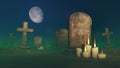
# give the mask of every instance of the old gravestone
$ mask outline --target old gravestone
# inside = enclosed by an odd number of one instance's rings
[[[70,47],[73,48],[78,48],[83,46],[81,45],[83,45],[85,40],[87,40],[88,34],[91,36],[91,30],[92,22],[91,17],[87,14],[83,12],[77,12],[73,13],[70,17],[69,30],[69,39]]]
[[[39,50],[43,50],[44,49],[42,45],[42,38],[39,36],[35,36],[34,39],[34,44],[37,48]]]
[[[41,46],[42,40],[43,39],[39,36],[35,36],[34,39],[34,44],[37,48]]]
[[[66,29],[58,29],[60,30],[56,31],[56,36],[57,44],[57,48],[67,48],[68,46],[68,30]]]

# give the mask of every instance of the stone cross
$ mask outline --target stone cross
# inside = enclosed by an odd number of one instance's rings
[[[101,34],[103,35],[101,36],[106,36],[106,39],[107,45],[110,45],[110,35],[114,33],[113,32],[109,32],[109,28],[105,28],[105,32]]]
[[[23,28],[17,28],[17,31],[22,32],[23,32],[23,35],[22,42],[23,40],[22,44],[23,42],[23,47],[28,47],[26,46],[27,38],[27,32],[33,32],[34,30],[33,29],[29,29],[28,26],[28,22],[24,22],[23,24]]]

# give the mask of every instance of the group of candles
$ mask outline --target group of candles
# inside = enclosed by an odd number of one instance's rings
[[[98,59],[97,58],[101,59],[105,59],[106,58],[106,54],[103,53],[103,49],[101,52],[102,53],[99,53],[99,49],[96,45],[96,38],[94,38],[94,47],[92,49],[92,46],[90,44],[90,36],[88,35],[87,45],[85,40],[84,49],[83,53],[81,48],[76,48],[76,51],[77,57],[81,57],[81,53],[82,54],[84,58],[90,58],[92,55],[92,58]]]

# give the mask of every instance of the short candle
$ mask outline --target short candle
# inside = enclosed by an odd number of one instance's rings
[[[76,48],[76,53],[77,57],[81,57],[82,49],[80,48]]]
[[[94,38],[94,47],[92,49],[92,56],[93,58],[97,58],[98,56],[98,47],[96,47],[96,38]]]
[[[103,49],[99,55],[98,53],[98,58],[101,59],[105,59],[106,58],[106,54],[104,54]]]
[[[84,58],[89,58],[90,56],[89,57],[89,52],[87,51],[86,44],[86,40],[85,43],[83,55]]]

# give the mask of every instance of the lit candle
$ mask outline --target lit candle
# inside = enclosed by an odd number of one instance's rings
[[[80,48],[76,48],[76,53],[77,57],[81,57],[82,49]]]
[[[98,53],[98,58],[101,59],[105,59],[106,58],[106,54],[104,54],[103,49],[99,55]]]
[[[90,35],[88,33],[88,38],[86,48],[89,54],[89,58],[91,55],[91,50],[90,39]]]
[[[88,46],[90,43],[90,34],[88,34]]]
[[[86,46],[86,41],[85,39],[84,46],[84,51],[86,52],[87,51]]]
[[[97,58],[98,56],[98,47],[96,47],[96,38],[94,38],[94,47],[92,49],[92,56],[93,58]]]
[[[96,38],[94,38],[94,49],[96,46]]]
[[[86,40],[85,42],[83,55],[84,58],[89,58],[89,56],[90,58],[89,53],[86,47]]]

